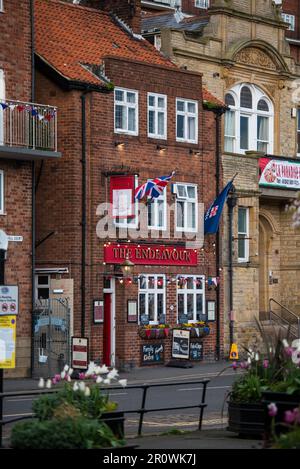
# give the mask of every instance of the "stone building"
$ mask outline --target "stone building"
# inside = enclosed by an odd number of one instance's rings
[[[179,69],[137,33],[140,19],[140,2],[111,2],[113,13],[108,2],[86,1],[78,5],[55,0],[35,0],[37,97],[60,107],[61,120],[58,144],[63,156],[59,162],[47,162],[39,168],[39,187],[37,191],[37,238],[46,240],[37,248],[36,273],[46,283],[38,283],[39,296],[43,300],[54,296],[67,297],[71,303],[71,335],[89,338],[89,357],[119,367],[166,363],[171,357],[171,333],[164,333],[164,325],[169,324],[171,328],[182,324],[210,320],[210,334],[202,340],[200,331],[195,331],[193,350],[207,359],[214,359],[218,340],[219,353],[223,353],[223,322],[221,309],[217,318],[212,315],[217,297],[215,287],[220,277],[216,264],[214,235],[204,250],[201,243],[193,248],[186,243],[199,229],[203,216],[197,218],[198,202],[208,205],[217,194],[216,167],[216,133],[214,113],[204,108],[203,102],[213,102],[215,110],[222,108],[223,104],[202,87],[202,73]],[[151,179],[172,173],[176,172],[167,188],[157,201],[132,204],[135,187]],[[113,232],[105,237],[101,224],[103,205],[111,202],[112,208],[109,218]],[[135,232],[139,221],[137,209],[146,208],[146,233]],[[145,326],[156,326],[155,336]],[[176,208],[168,217],[167,208],[172,205]],[[222,281],[218,290],[222,301]],[[126,201],[121,215],[121,200]],[[211,181],[209,188],[205,187],[205,180]]]
[[[35,163],[48,158],[56,159],[59,155],[56,149],[56,108],[47,106],[44,102],[36,105],[33,84],[32,12],[30,0],[0,0],[0,7],[0,185],[0,209],[1,253],[3,248],[3,236],[8,235],[8,247],[5,258],[1,255],[1,297],[0,316],[17,314],[16,325],[17,337],[16,366],[9,370],[10,376],[29,376],[31,368],[31,341],[34,280],[34,262],[35,244],[34,231],[35,217],[34,213]],[[6,344],[5,357],[9,362],[14,355]],[[3,340],[1,349],[3,353]]]
[[[270,299],[274,300],[298,315],[300,314],[300,257],[299,253],[300,235],[291,227],[291,215],[284,209],[300,187],[300,171],[299,151],[297,147],[299,123],[299,66],[298,43],[290,28],[291,19],[283,16],[283,12],[294,14],[298,23],[298,2],[284,2],[283,9],[280,2],[253,0],[210,0],[210,7],[204,15],[184,18],[169,25],[160,20],[159,15],[144,18],[142,26],[143,34],[153,42],[151,36],[160,35],[161,49],[172,61],[182,68],[203,73],[203,83],[220,99],[224,99],[228,107],[223,128],[223,163],[224,184],[237,173],[235,180],[236,206],[232,208],[233,218],[233,234],[229,235],[229,212],[224,212],[223,243],[223,260],[225,279],[224,291],[225,299],[224,309],[226,322],[225,331],[227,344],[233,338],[241,345],[253,341],[256,335],[253,328],[255,316],[262,318],[269,317],[270,308],[280,316],[283,312],[290,322],[295,320],[293,315]],[[231,247],[233,251],[231,263],[230,256]]]

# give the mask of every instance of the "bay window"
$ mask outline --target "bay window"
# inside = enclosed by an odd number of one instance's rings
[[[228,107],[225,117],[225,131],[224,148],[226,152],[243,153],[249,150],[260,151],[271,154],[273,151],[273,132],[274,112],[272,103],[260,89],[253,85],[243,84],[239,84],[227,93],[225,97],[225,102]]]
[[[206,320],[205,303],[205,276],[194,276],[177,276],[177,304],[178,322],[181,323],[204,321]]]
[[[143,323],[156,324],[165,322],[166,307],[165,282],[165,275],[141,275],[139,279],[139,314],[140,322]]]
[[[138,94],[136,91],[118,88],[116,88],[114,93],[115,99],[115,103],[114,107],[115,111],[115,133],[123,133],[135,135],[138,135]]]

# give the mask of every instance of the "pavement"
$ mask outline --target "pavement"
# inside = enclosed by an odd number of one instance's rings
[[[161,433],[159,418],[150,419],[148,429],[147,428],[147,421],[145,416],[145,429],[144,436],[140,437],[136,437],[131,434],[125,434],[129,445],[136,445],[141,449],[239,449],[257,449],[262,447],[262,442],[255,440],[238,438],[238,436],[227,431],[226,428],[227,423],[226,416],[220,420],[220,413],[216,414],[214,419],[214,413],[209,413],[209,407],[204,412],[203,430],[199,431],[190,431],[193,427],[179,427],[173,424],[172,415],[166,418],[166,415],[160,417],[167,423],[167,431]],[[221,362],[207,363],[203,362],[195,364],[193,368],[155,367],[151,367],[135,368],[125,372],[120,372],[120,378],[128,380],[128,385],[150,384],[174,382],[187,383],[208,378],[207,379],[211,380],[210,386],[214,386],[214,379],[218,382],[218,377],[223,377],[228,380],[235,379],[236,372],[233,371],[229,362]],[[4,391],[21,391],[37,389],[38,379],[5,379],[4,384]],[[128,415],[126,419],[130,420],[134,416]],[[197,421],[195,425],[193,429],[197,428]],[[177,415],[177,424],[180,416]],[[192,420],[198,420],[196,416]]]

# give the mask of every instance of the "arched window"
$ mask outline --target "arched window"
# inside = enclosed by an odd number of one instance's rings
[[[263,91],[254,85],[246,84],[238,84],[225,95],[225,102],[229,109],[225,115],[225,151],[239,153],[244,153],[248,150],[260,151],[271,154],[273,151],[273,123],[274,113],[273,104]]]

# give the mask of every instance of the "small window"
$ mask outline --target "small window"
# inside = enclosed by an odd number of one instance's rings
[[[188,184],[175,184],[175,191],[177,196],[176,205],[176,230],[184,232],[193,232],[197,231],[197,186]]]
[[[268,104],[264,99],[260,99],[258,103],[258,110],[261,111],[269,112],[269,108]]]
[[[120,227],[136,229],[138,226],[138,201],[136,198],[135,203],[135,208],[134,206],[135,215],[134,217],[130,217],[124,218],[118,217],[114,218],[114,222],[115,226]],[[138,186],[138,178],[139,177],[135,176],[135,188],[139,187]]]
[[[36,278],[36,299],[39,300],[45,300],[49,299],[50,293],[50,276],[48,275],[37,275]]]
[[[195,6],[198,8],[204,9],[208,9],[210,5],[210,0],[195,0]]]
[[[288,30],[293,31],[295,31],[295,16],[290,14],[282,13],[282,18],[284,22],[289,23],[289,27]]]
[[[141,321],[142,316],[146,317],[149,323],[152,324],[164,323],[165,321],[166,306],[165,287],[165,275],[141,275],[139,279],[139,316]]]
[[[163,193],[157,198],[150,200],[149,197],[147,207],[148,209],[148,228],[155,230],[166,230],[167,216],[166,190],[166,188]]]
[[[240,103],[242,108],[252,109],[252,95],[251,91],[248,87],[244,86],[241,91]]]
[[[117,88],[115,91],[115,133],[125,133],[134,135],[138,135],[138,93],[135,91]]]
[[[190,101],[182,99],[176,99],[176,140],[179,141],[193,143],[197,143],[198,139],[198,103],[195,101]]]
[[[206,321],[205,302],[205,276],[177,276],[177,303],[178,323],[193,323],[199,321]]]
[[[165,95],[161,95],[149,93],[148,96],[148,136],[152,138],[165,139],[167,138],[166,126],[167,118],[167,98]]]
[[[238,212],[238,262],[249,262],[249,208],[239,207]]]

